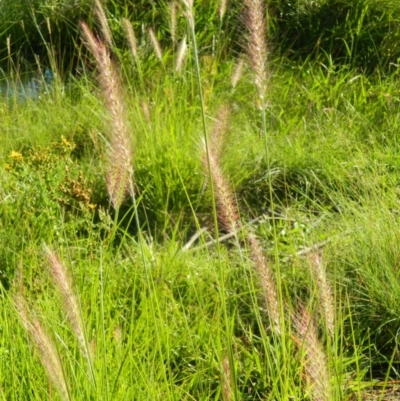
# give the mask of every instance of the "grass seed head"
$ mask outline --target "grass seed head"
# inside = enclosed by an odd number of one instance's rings
[[[22,293],[18,293],[14,299],[15,306],[19,314],[22,325],[29,335],[32,342],[37,351],[38,355],[50,381],[51,381],[56,388],[60,396],[63,401],[70,401],[67,383],[63,368],[56,347],[47,331],[46,331],[37,317],[33,316],[29,310],[25,299]]]
[[[82,316],[80,311],[79,302],[74,290],[73,289],[71,280],[64,265],[53,251],[46,247],[45,248],[45,252],[47,260],[47,264],[54,281],[56,287],[61,295],[64,304],[64,308],[67,318],[70,323],[72,330],[76,337],[83,353],[85,357],[88,357],[85,335]]]
[[[149,36],[154,52],[154,53],[158,59],[162,62],[163,62],[163,52],[160,44],[154,31],[150,26],[148,29],[148,32]]]
[[[185,36],[180,43],[178,48],[176,60],[176,64],[175,68],[176,72],[182,71],[181,70],[184,64],[187,51],[187,40],[186,36]]]
[[[123,21],[124,27],[126,34],[130,50],[136,62],[138,62],[138,58],[137,41],[131,22],[128,19],[124,18]]]
[[[310,260],[313,274],[315,282],[318,288],[320,303],[327,330],[332,337],[334,335],[335,315],[335,306],[333,292],[331,287],[327,280],[325,268],[320,254],[316,252],[310,256]]]
[[[104,102],[109,116],[109,123],[110,127],[109,138],[108,163],[106,177],[107,190],[114,208],[118,210],[127,192],[132,194],[133,188],[132,182],[133,176],[133,172],[132,163],[133,153],[129,131],[127,113],[125,109],[121,83],[115,66],[112,61],[108,50],[101,41],[97,40],[85,23],[81,23],[82,34],[88,48],[95,58],[97,62],[99,70],[99,80],[103,95]]]
[[[253,72],[255,85],[258,91],[261,108],[265,108],[265,93],[267,89],[267,53],[266,30],[266,24],[265,9],[262,0],[245,0],[246,13],[245,14],[244,20],[248,33],[248,39],[245,46],[250,64]]]
[[[305,307],[299,307],[298,314],[293,320],[294,326],[297,334],[296,343],[304,355],[304,370],[303,379],[307,390],[311,395],[311,399],[317,401],[327,401],[331,400],[330,393],[329,374],[325,352],[319,339],[316,325]]]
[[[273,327],[279,334],[281,331],[279,304],[279,299],[275,282],[273,278],[272,272],[267,259],[263,252],[261,245],[257,238],[253,234],[249,233],[247,237],[249,245],[251,259],[254,263],[261,287],[263,291],[263,296],[264,306],[268,313],[273,325]]]
[[[94,0],[95,8],[95,13],[98,20],[100,24],[102,34],[105,41],[108,46],[111,47],[112,45],[112,35],[111,30],[109,26],[103,5],[101,4],[101,0]]]

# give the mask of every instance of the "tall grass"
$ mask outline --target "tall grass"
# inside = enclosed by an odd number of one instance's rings
[[[87,73],[67,90],[57,81],[59,90],[37,101],[1,103],[4,176],[0,183],[1,270],[3,284],[0,335],[0,393],[4,399],[94,399],[105,400],[134,399],[315,400],[362,399],[375,386],[375,396],[383,398],[397,382],[397,241],[398,177],[396,76],[367,76],[334,63],[305,63],[298,66],[267,51],[265,13],[259,1],[247,0],[243,30],[248,32],[241,43],[249,56],[224,60],[223,23],[233,11],[224,1],[216,5],[213,23],[219,26],[220,36],[211,52],[203,48],[202,14],[190,0],[166,5],[170,38],[166,39],[156,24],[145,25],[138,39],[138,22],[121,15],[116,28],[99,1],[93,11],[100,30],[98,36],[82,21],[83,40],[91,55],[81,56]],[[119,45],[122,26],[126,34],[126,48]],[[17,265],[22,274],[15,279]]]

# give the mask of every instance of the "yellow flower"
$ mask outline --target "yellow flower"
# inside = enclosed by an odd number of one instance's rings
[[[89,209],[94,210],[95,209],[97,205],[95,204],[93,204],[89,203],[88,205]]]
[[[23,155],[19,152],[12,150],[9,156],[9,157],[15,161],[18,162],[18,161],[22,161],[23,157]]]

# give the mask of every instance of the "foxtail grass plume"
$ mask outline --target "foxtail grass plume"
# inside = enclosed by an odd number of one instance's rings
[[[182,2],[186,10],[185,10],[183,14],[187,20],[191,29],[194,30],[195,25],[194,21],[193,4],[193,0],[182,0]]]
[[[102,34],[107,46],[111,47],[112,45],[112,37],[111,30],[109,26],[105,12],[102,3],[101,5],[101,0],[94,0],[95,6],[95,13],[98,20],[100,24]]]
[[[151,114],[149,105],[147,102],[143,100],[140,105],[141,107],[142,114],[147,124],[151,124],[152,120],[151,119]]]
[[[85,44],[96,59],[99,71],[99,80],[103,95],[104,102],[109,115],[109,124],[110,126],[109,139],[110,144],[108,152],[107,180],[107,188],[112,204],[115,209],[119,208],[125,196],[128,192],[133,196],[133,185],[132,181],[133,177],[132,158],[133,153],[129,131],[127,113],[124,106],[124,102],[122,94],[122,88],[117,70],[111,60],[109,52],[102,42],[96,39],[85,23],[80,24]]]
[[[65,267],[55,253],[47,247],[45,247],[45,253],[47,260],[47,264],[55,285],[61,295],[64,305],[64,310],[68,320],[81,348],[83,354],[87,359],[89,356],[83,325],[83,321],[79,305],[78,299],[72,287],[72,283]]]
[[[138,58],[137,41],[131,22],[128,19],[124,18],[123,21],[124,27],[126,34],[129,46],[132,54],[136,62],[138,62]]]
[[[222,148],[224,144],[228,130],[229,126],[229,121],[231,113],[231,109],[228,105],[224,105],[219,108],[218,113],[218,118],[215,120],[210,133],[210,145],[216,158],[219,159],[222,153]]]
[[[275,282],[273,278],[272,272],[267,259],[263,252],[261,245],[257,238],[250,232],[247,236],[247,240],[249,244],[250,254],[251,259],[255,267],[263,294],[264,307],[268,312],[269,317],[273,325],[273,329],[275,329],[277,333],[281,333],[281,323],[279,307],[279,299]]]
[[[36,349],[37,353],[51,383],[54,385],[63,401],[70,401],[67,382],[62,365],[56,347],[47,331],[43,327],[41,323],[37,317],[33,316],[29,310],[25,299],[21,292],[16,295],[14,300],[16,308],[20,317],[21,324],[28,333],[33,344]]]
[[[310,256],[310,260],[313,274],[315,282],[318,288],[319,294],[320,303],[327,330],[332,337],[334,333],[335,311],[334,300],[332,289],[327,279],[326,274],[325,267],[323,263],[321,255],[319,253],[315,253]]]
[[[149,26],[148,31],[149,36],[154,52],[154,53],[158,59],[162,62],[163,62],[163,52],[160,44],[153,29],[150,27]]]
[[[244,59],[240,57],[234,68],[231,77],[231,83],[233,88],[235,89],[243,74],[244,66]]]
[[[260,109],[265,109],[266,105],[265,95],[267,88],[267,80],[268,76],[267,71],[267,53],[266,30],[266,22],[265,9],[263,4],[263,0],[245,0],[246,13],[244,19],[248,34],[248,39],[245,46],[250,64],[254,77],[254,82],[258,92]]]
[[[303,380],[306,390],[310,394],[310,398],[314,401],[331,401],[330,392],[329,373],[327,363],[327,359],[322,345],[318,337],[317,328],[313,320],[310,315],[304,307],[300,307],[298,311],[298,316],[294,317],[293,322],[297,335],[296,337],[292,336],[304,357],[303,364],[304,369],[303,376]]]
[[[218,11],[221,22],[222,21],[226,13],[228,4],[228,0],[220,0],[219,8]]]
[[[229,108],[224,107],[220,110],[219,117],[214,124],[210,136],[210,146],[206,150],[206,144],[203,140],[203,156],[202,158],[203,166],[206,172],[211,175],[217,208],[219,221],[225,230],[229,233],[235,233],[239,224],[239,216],[238,209],[233,197],[227,181],[225,178],[219,161],[220,157],[219,151],[222,141],[226,134],[226,130],[228,125],[229,113]]]
[[[179,72],[182,68],[184,64],[187,51],[187,40],[186,35],[181,41],[178,48],[176,60],[176,64],[175,68],[176,72]]]
[[[233,388],[232,377],[229,359],[228,356],[225,356],[222,363],[222,391],[223,401],[233,401],[234,399]]]
[[[169,4],[169,17],[170,33],[173,43],[176,43],[176,37],[177,17],[177,5],[176,1],[171,1]]]

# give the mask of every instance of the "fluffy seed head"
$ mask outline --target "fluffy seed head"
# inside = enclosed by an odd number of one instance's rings
[[[232,378],[230,364],[228,356],[225,356],[222,363],[222,389],[223,401],[230,401],[234,400],[233,389]]]
[[[102,90],[104,102],[109,115],[109,126],[110,124],[107,176],[106,180],[108,193],[115,209],[119,208],[127,192],[132,193],[132,180],[133,176],[132,163],[132,154],[133,154],[127,121],[128,121],[122,94],[122,88],[117,71],[111,60],[109,52],[102,42],[96,39],[85,23],[80,24],[85,43],[88,48],[95,58],[99,69],[99,82]]]
[[[152,28],[148,28],[148,32],[150,40],[151,43],[154,51],[154,53],[158,59],[162,62],[163,62],[163,52],[160,44],[153,29]]]
[[[245,0],[246,11],[245,18],[245,23],[248,33],[248,40],[246,44],[246,49],[254,77],[254,82],[258,92],[261,108],[265,108],[265,94],[267,87],[267,54],[266,31],[265,10],[262,0]]]
[[[316,252],[310,256],[310,260],[313,274],[315,282],[318,288],[321,308],[327,329],[330,335],[333,336],[334,334],[335,308],[334,299],[331,286],[328,282],[326,275],[325,267],[323,263],[322,258],[320,254]]]
[[[182,69],[183,63],[184,65],[187,49],[187,40],[186,36],[185,36],[180,43],[178,48],[176,60],[176,64],[175,68],[176,72],[178,72]]]
[[[239,215],[237,206],[232,194],[228,183],[224,176],[220,163],[220,148],[227,131],[229,116],[229,108],[225,106],[221,108],[214,125],[211,130],[209,147],[207,150],[205,141],[203,141],[203,155],[202,160],[205,171],[211,175],[211,179],[213,183],[214,188],[219,220],[221,224],[228,233],[233,233],[237,230],[239,223]]]
[[[310,392],[312,401],[327,401],[331,400],[330,395],[329,375],[326,356],[321,343],[318,337],[317,328],[313,320],[310,315],[304,307],[299,307],[298,316],[293,318],[294,327],[297,333],[297,337],[293,337],[296,344],[303,353],[304,357],[304,373],[303,378],[306,388]]]
[[[60,294],[63,300],[64,306],[64,310],[69,321],[72,329],[80,345],[82,351],[85,357],[88,357],[87,348],[83,326],[83,320],[80,311],[78,299],[72,287],[71,280],[64,265],[59,259],[56,254],[47,247],[45,247],[45,252],[48,263],[48,267],[53,278],[54,283]]]
[[[244,59],[242,58],[240,58],[236,64],[231,77],[231,83],[233,88],[235,88],[240,80],[243,74],[244,66]]]
[[[173,1],[169,3],[170,28],[170,32],[171,36],[173,42],[176,43],[176,37],[177,17],[177,5],[176,1]]]
[[[95,6],[95,13],[98,20],[100,24],[102,34],[107,45],[110,46],[112,45],[112,36],[105,12],[100,0],[94,0]]]
[[[137,41],[132,25],[128,19],[124,18],[123,21],[124,26],[127,37],[128,43],[132,54],[136,62],[138,62],[138,61]]]
[[[219,11],[218,9],[220,20],[222,21],[226,13],[227,8],[228,4],[228,0],[220,0]]]
[[[253,234],[249,233],[247,238],[249,245],[251,259],[255,267],[263,293],[264,306],[273,324],[273,328],[279,333],[281,332],[280,318],[279,303],[279,299],[275,282],[274,283],[272,272],[267,259],[264,254],[259,241]]]
[[[67,383],[66,379],[64,375],[62,365],[55,346],[50,336],[44,328],[38,318],[32,315],[29,310],[25,299],[21,293],[18,293],[14,299],[15,306],[18,312],[23,327],[27,331],[40,359],[49,379],[57,389],[61,399],[65,401],[70,400]]]

